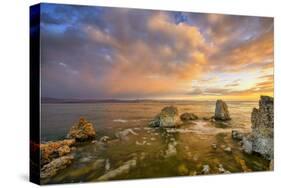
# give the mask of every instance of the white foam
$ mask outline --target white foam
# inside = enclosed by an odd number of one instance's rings
[[[114,120],[113,121],[113,122],[126,123],[128,122],[128,120],[120,119],[116,119]]]

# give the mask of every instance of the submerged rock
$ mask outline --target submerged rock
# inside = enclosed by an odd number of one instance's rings
[[[110,159],[106,159],[105,164],[105,171],[109,171],[110,169],[110,165],[111,167],[109,160]]]
[[[180,119],[184,122],[191,120],[197,120],[198,118],[199,117],[192,113],[183,113],[182,115],[181,113]]]
[[[100,138],[100,142],[108,143],[106,142],[108,142],[110,138],[108,136],[104,136]]]
[[[215,144],[213,144],[211,145],[213,149],[217,149],[217,145]]]
[[[220,173],[224,174],[228,174],[231,172],[226,170],[225,170],[222,164],[219,164],[218,168],[219,172]]]
[[[41,166],[42,166],[50,162],[56,158],[61,157],[71,152],[71,146],[74,145],[75,141],[74,139],[66,139],[68,140],[56,141],[52,141],[42,144],[40,144],[40,154],[41,158],[40,162]]]
[[[176,142],[172,142],[168,144],[168,147],[166,151],[165,152],[165,157],[171,157],[176,155],[177,154],[177,150],[176,147],[177,143]]]
[[[249,134],[247,137],[243,137],[242,142],[242,147],[244,152],[250,154],[251,154],[253,150],[252,148],[252,144],[253,140],[251,136]]]
[[[201,174],[209,174],[210,170],[210,169],[209,165],[203,165],[203,170],[202,168]]]
[[[139,135],[134,131],[132,130],[134,129],[129,129],[131,128],[127,129],[126,129],[122,131],[120,131],[116,133],[115,134],[116,137],[121,140],[129,140],[129,137],[128,137],[130,134],[135,136]]]
[[[96,172],[99,171],[100,171],[104,168],[105,164],[105,159],[98,159],[94,161],[87,164],[87,166],[85,166],[82,168],[77,168],[73,170],[68,174],[70,178],[81,177],[85,175],[90,173],[91,171],[91,175],[88,176],[89,179],[92,179],[97,176]]]
[[[104,181],[112,179],[118,176],[129,172],[131,168],[134,168],[135,167],[137,163],[136,159],[131,159],[133,160],[130,160],[126,162],[121,166],[113,170],[109,171],[103,175],[98,178],[97,180],[100,181]]]
[[[251,116],[252,130],[251,134],[247,137],[243,138],[243,146],[244,150],[248,153],[255,152],[259,153],[265,158],[271,161],[274,157],[273,135],[274,133],[274,100],[272,97],[266,96],[261,96],[259,103],[259,109],[254,108]]]
[[[70,165],[73,159],[73,156],[63,156],[61,157],[60,157],[43,166],[42,170],[41,168],[40,178],[43,178],[41,179],[52,177],[57,174],[58,171],[63,169]]]
[[[180,125],[180,121],[178,109],[176,107],[172,106],[168,106],[164,108],[163,108],[159,114],[149,123],[150,126],[155,127],[169,128],[170,127],[178,127]]]
[[[232,119],[230,117],[230,115],[228,109],[228,107],[226,103],[222,100],[217,100],[216,103],[215,114],[214,118],[215,120],[219,120],[224,121]]]
[[[83,118],[80,118],[79,122],[74,125],[70,130],[67,136],[68,138],[72,138],[79,142],[84,141],[93,140],[95,138],[96,132],[94,127],[92,123],[89,122]]]
[[[232,138],[236,140],[240,140],[239,141],[243,139],[244,136],[243,133],[240,132],[236,130],[232,130]]]
[[[136,141],[136,145],[143,145],[147,144],[147,141],[141,141],[143,142]]]
[[[232,151],[231,147],[227,147],[223,150],[226,152],[229,153],[233,152]]]

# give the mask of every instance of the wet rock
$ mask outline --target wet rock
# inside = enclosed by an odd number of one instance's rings
[[[233,152],[232,151],[231,147],[227,147],[223,150],[226,152],[229,153]]]
[[[117,132],[115,135],[118,139],[123,140],[129,140],[129,137],[127,136],[132,135],[137,136],[138,134],[134,131],[132,130],[134,129],[125,129],[125,130]]]
[[[163,108],[161,111],[149,124],[151,127],[159,127],[166,128],[173,127],[177,127],[179,126],[181,122],[180,123],[179,113],[177,108],[173,106],[170,106]]]
[[[222,164],[219,164],[218,169],[219,173],[224,174],[230,174],[231,172],[227,170],[225,170]]]
[[[226,170],[224,168],[222,164],[219,164],[218,171],[219,169],[219,173],[225,173]]]
[[[144,141],[141,141],[143,142],[136,141],[136,145],[144,145],[148,142]]]
[[[56,141],[51,141],[44,144],[40,144],[40,154],[41,158],[40,162],[42,166],[52,161],[53,159],[64,156],[65,155],[70,153],[71,151],[71,145],[72,147],[75,143],[75,140],[73,139],[66,139],[68,140]]]
[[[100,138],[100,142],[107,143],[108,142],[110,138],[108,136],[104,136]]]
[[[85,175],[90,173],[91,175],[87,178],[91,179],[95,177],[96,175],[96,173],[95,172],[102,169],[103,167],[104,169],[105,160],[103,159],[98,159],[92,162],[87,164],[87,166],[82,167],[84,168],[79,168],[75,169],[68,173],[68,175],[70,178],[74,178],[81,177]]]
[[[176,155],[177,154],[177,150],[176,147],[177,143],[176,142],[172,142],[168,144],[168,147],[166,151],[165,152],[165,157],[171,157]]]
[[[274,156],[273,136],[274,132],[274,100],[272,97],[266,96],[261,96],[259,103],[259,109],[254,108],[251,116],[252,130],[251,135],[243,139],[243,146],[247,151],[245,152],[251,153],[252,151],[261,154],[265,159],[272,160]]]
[[[203,170],[202,168],[201,174],[209,174],[210,170],[210,169],[209,165],[203,165]]]
[[[80,118],[79,122],[74,125],[70,130],[67,136],[68,138],[72,138],[79,142],[87,141],[92,140],[95,138],[96,132],[92,123],[89,122],[83,118]]]
[[[232,130],[232,137],[233,139],[241,141],[242,140],[244,136],[243,133],[240,132],[236,130]]]
[[[242,147],[244,152],[250,154],[251,154],[253,150],[252,146],[253,140],[251,136],[250,135],[246,137],[243,137],[242,141],[243,143]]]
[[[184,122],[186,122],[192,120],[197,120],[198,118],[199,117],[192,113],[184,113],[180,115],[180,119]]]
[[[136,159],[131,159],[133,160],[130,160],[126,162],[121,166],[113,170],[109,171],[103,175],[98,178],[97,180],[100,181],[104,181],[112,179],[123,174],[125,174],[129,172],[132,168],[136,167],[137,162]]]
[[[63,169],[70,165],[73,159],[73,156],[64,156],[60,157],[43,166],[42,170],[41,168],[40,178],[43,179],[52,177],[57,174],[58,171]]]
[[[79,162],[84,163],[90,162],[92,159],[92,157],[91,156],[85,156],[87,157],[82,157],[80,160],[79,158]]]
[[[216,103],[215,114],[214,118],[215,120],[219,120],[224,121],[232,119],[230,117],[230,115],[228,109],[228,107],[226,103],[222,100],[217,100]]]
[[[94,140],[90,143],[95,144],[97,144],[98,141]]]
[[[105,171],[109,171],[110,169],[110,164],[109,159],[106,159],[105,164]]]
[[[217,149],[217,145],[215,144],[213,144],[211,145],[213,149]]]

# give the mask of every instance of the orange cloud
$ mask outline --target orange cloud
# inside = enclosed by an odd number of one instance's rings
[[[176,25],[170,21],[166,14],[158,14],[153,16],[147,24],[149,32],[156,34],[163,35],[159,38],[159,42],[163,42],[163,45],[156,45],[151,42],[146,42],[137,39],[125,42],[109,36],[107,34],[100,31],[95,27],[87,27],[86,30],[94,41],[112,45],[116,51],[113,57],[114,61],[111,69],[108,70],[101,82],[106,83],[106,89],[109,95],[138,95],[142,96],[147,95],[167,95],[173,93],[183,92],[183,85],[187,85],[193,80],[201,76],[208,62],[205,50],[208,46],[200,32],[197,28],[186,24],[182,24]],[[184,53],[184,56],[179,56]]]

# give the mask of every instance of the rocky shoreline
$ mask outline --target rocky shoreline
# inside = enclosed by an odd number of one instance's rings
[[[127,129],[116,132],[115,139],[111,139],[107,136],[103,136],[98,140],[96,140],[96,131],[93,123],[90,122],[83,118],[80,118],[78,122],[70,128],[65,140],[56,141],[52,141],[40,144],[41,162],[41,171],[40,175],[41,179],[45,179],[53,177],[60,171],[72,164],[74,157],[73,152],[78,148],[81,143],[90,143],[100,145],[102,145],[117,141],[127,141],[130,135],[134,136],[138,136],[137,129]],[[263,156],[265,159],[270,161],[270,170],[273,170],[274,159],[273,156],[273,97],[261,96],[259,104],[259,109],[254,108],[252,114],[251,120],[252,124],[252,132],[247,134],[239,132],[240,131],[234,129],[231,133],[232,139],[237,141],[241,146],[241,150],[246,153],[253,155],[257,153]],[[227,125],[227,121],[231,120],[230,113],[227,104],[221,100],[217,100],[215,108],[214,115],[210,117],[199,117],[195,114],[190,112],[185,112],[180,114],[176,106],[166,106],[156,115],[154,119],[149,122],[149,127],[146,127],[147,131],[151,132],[155,129],[163,129],[167,132],[180,132],[185,130],[180,129],[181,126],[187,123],[196,121],[205,122],[218,122]],[[136,166],[138,157],[126,161],[120,166],[112,170],[108,170],[100,177],[95,178],[101,181],[111,179],[111,178],[127,172]],[[178,144],[176,140],[171,140],[166,149],[163,153],[164,157],[177,156],[177,151],[176,147]],[[93,166],[104,166],[105,169],[110,169],[109,161],[102,159],[96,159],[100,162]],[[201,172],[196,172],[196,174],[210,174],[210,165],[204,164]],[[229,171],[224,169],[223,165],[219,164],[217,167],[219,173],[230,173]],[[250,171],[242,160],[237,159],[243,168],[245,172]],[[222,150],[226,153],[232,153],[232,148],[228,146],[224,146]],[[142,142],[136,140],[136,145],[142,146],[150,143],[145,140]],[[211,147],[216,151],[219,146],[212,142]],[[185,175],[186,167],[181,165],[180,170]]]
[[[40,144],[40,161],[41,171],[40,175],[41,179],[49,178],[56,175],[58,171],[62,170],[72,163],[74,157],[70,154],[77,148],[74,146],[81,142],[90,141],[94,139],[96,134],[93,124],[89,122],[83,118],[80,118],[79,122],[74,125],[70,130],[66,137],[67,139],[59,141],[51,141],[46,143]]]
[[[239,133],[241,132],[234,130],[233,129],[232,134],[233,139],[240,141],[243,151],[249,154],[256,153],[260,154],[266,159],[270,161],[270,169],[273,170],[274,158],[274,98],[266,96],[261,96],[259,103],[259,109],[254,108],[251,115],[252,132],[248,134]]]

